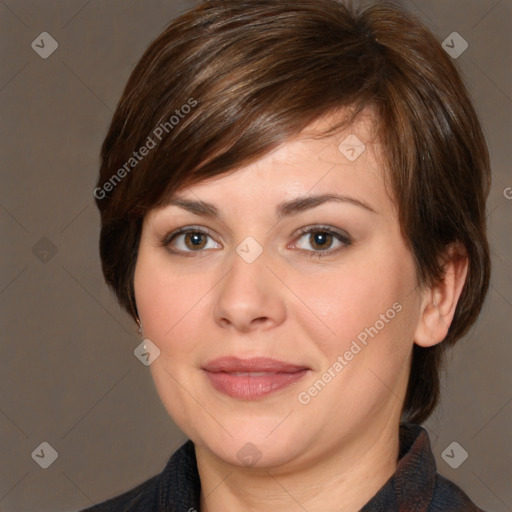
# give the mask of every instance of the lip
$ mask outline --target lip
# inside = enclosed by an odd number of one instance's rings
[[[222,357],[209,362],[202,367],[211,384],[216,390],[234,398],[253,400],[263,397],[292,385],[302,378],[311,370],[307,367],[263,357],[257,357],[246,359],[242,359],[235,357]]]

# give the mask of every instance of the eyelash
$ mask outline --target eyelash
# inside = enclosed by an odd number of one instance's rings
[[[325,226],[319,226],[310,226],[300,229],[298,235],[298,240],[307,234],[320,233],[331,235],[343,244],[343,245],[335,249],[319,250],[312,250],[298,249],[307,253],[307,257],[321,259],[319,258],[332,255],[353,244],[350,237],[346,234]],[[192,226],[187,226],[174,231],[166,235],[159,241],[159,245],[168,249],[172,254],[181,255],[188,257],[193,257],[194,253],[204,252],[202,250],[194,251],[185,251],[172,249],[169,247],[172,241],[178,236],[182,234],[192,233],[195,234],[199,233],[213,238],[210,232],[206,229]]]

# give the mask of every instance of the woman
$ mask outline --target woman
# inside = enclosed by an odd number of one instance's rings
[[[428,418],[439,399],[439,372],[445,350],[455,344],[476,320],[488,287],[490,268],[485,228],[485,203],[489,186],[489,157],[477,116],[457,71],[437,40],[420,22],[398,8],[380,3],[361,11],[347,6],[340,0],[301,0],[290,4],[268,0],[211,0],[178,18],[152,43],[131,75],[103,145],[100,177],[94,193],[102,218],[100,249],[105,279],[139,326],[155,386],[170,416],[190,439],[171,458],[163,472],[124,494],[87,510],[91,511],[233,511],[237,510],[442,511],[481,511],[456,485],[437,474],[427,432],[418,425]]]

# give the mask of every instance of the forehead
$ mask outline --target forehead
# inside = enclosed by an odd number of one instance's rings
[[[273,151],[248,165],[237,168],[227,173],[209,178],[190,186],[183,187],[165,201],[167,206],[175,198],[200,199],[210,202],[220,202],[224,208],[229,208],[230,202],[235,202],[241,197],[248,206],[253,201],[258,203],[260,207],[269,202],[277,204],[289,199],[316,194],[336,193],[345,195],[350,194],[357,199],[368,198],[380,206],[388,197],[385,183],[387,174],[382,164],[381,144],[376,135],[375,123],[371,115],[363,114],[351,125],[327,134],[328,130],[338,121],[340,117],[326,116],[311,124],[298,135],[291,138]]]

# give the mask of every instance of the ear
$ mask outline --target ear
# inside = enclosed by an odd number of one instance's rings
[[[415,334],[414,341],[417,345],[424,347],[434,346],[445,339],[454,316],[455,310],[466,279],[468,267],[468,258],[465,248],[460,244],[454,244],[449,246],[443,258],[444,275],[439,281],[424,291],[418,323]]]

